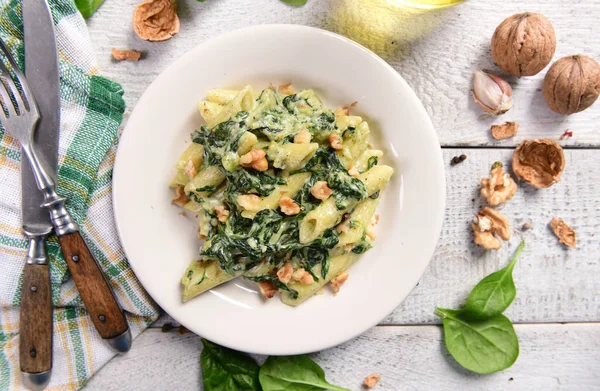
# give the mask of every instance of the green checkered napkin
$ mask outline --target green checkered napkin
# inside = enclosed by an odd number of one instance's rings
[[[61,130],[59,152],[58,192],[68,198],[67,207],[78,224],[92,252],[100,264],[127,317],[134,337],[158,317],[157,307],[145,292],[130,268],[118,239],[111,205],[111,179],[117,139],[117,132],[125,108],[121,86],[98,75],[90,39],[83,19],[71,0],[49,0],[54,21],[60,61],[61,102]],[[24,389],[20,381],[18,346],[20,288],[27,243],[21,232],[20,199],[20,148],[17,141],[0,126],[0,391]],[[51,237],[48,244],[54,308],[53,372],[49,390],[69,390],[79,388],[114,355],[101,340],[89,318],[67,269],[56,237]],[[0,0],[0,36],[22,67],[24,62],[21,5],[19,0]]]

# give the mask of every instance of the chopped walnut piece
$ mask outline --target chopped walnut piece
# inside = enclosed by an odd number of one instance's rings
[[[290,95],[294,94],[294,90],[290,81],[289,83],[285,83],[278,86],[277,91],[282,94],[289,95]]]
[[[172,200],[172,204],[173,203],[179,206],[184,206],[189,200],[187,196],[185,195],[184,188],[183,186],[178,186],[175,190],[175,195]]]
[[[560,180],[563,171],[565,167],[565,158],[563,150],[556,141],[548,139],[535,139],[533,140],[526,140],[521,143],[513,153],[512,166],[514,171],[518,178],[537,188],[545,188],[549,187]]]
[[[300,207],[297,203],[293,201],[293,199],[288,196],[284,196],[280,198],[278,203],[282,212],[287,215],[289,216],[293,215],[297,215],[301,211]]]
[[[348,174],[353,177],[357,178],[361,175],[360,174],[357,168],[353,165],[348,169]]]
[[[314,279],[312,275],[303,268],[298,268],[292,275],[292,280],[294,281],[298,281],[300,284],[307,285],[314,283]]]
[[[251,151],[245,154],[240,157],[239,162],[242,167],[248,168],[252,168],[258,171],[266,171],[268,168],[268,162],[266,158],[266,152],[261,149],[257,149],[253,148]]]
[[[311,194],[316,198],[324,201],[325,200],[333,193],[332,189],[328,187],[328,185],[326,181],[318,181],[312,186],[311,190]]]
[[[310,143],[312,137],[310,132],[306,129],[302,129],[301,131],[297,133],[294,137],[294,143],[299,144],[306,144]]]
[[[342,150],[343,148],[340,136],[335,134],[330,134],[328,138],[330,145],[334,150]]]
[[[491,125],[491,132],[494,139],[499,140],[514,137],[517,133],[520,125],[515,122],[505,122],[504,124],[496,125]]]
[[[193,161],[191,159],[187,161],[184,167],[184,173],[189,179],[193,179],[197,174],[197,170],[195,166]]]
[[[350,106],[351,107],[356,107],[358,103],[358,101],[355,101],[351,103]]]
[[[512,179],[508,173],[504,173],[502,163],[496,162],[492,167],[490,178],[482,178],[481,183],[481,194],[486,200],[489,205],[494,206],[504,203],[512,198],[516,192],[517,188],[516,182]]]
[[[219,222],[224,223],[226,222],[228,218],[230,213],[228,209],[224,208],[226,207],[222,205],[218,205],[215,207],[215,211]]]
[[[163,41],[171,38],[179,32],[180,22],[176,12],[176,0],[148,0],[139,4],[135,9],[133,16],[133,28],[137,35],[142,39],[150,41]]]
[[[260,208],[260,204],[261,200],[260,197],[254,194],[248,194],[244,195],[238,195],[236,199],[237,202],[243,209],[251,211],[256,211]]]
[[[344,106],[344,107],[337,108],[334,112],[334,114],[336,117],[343,116],[347,116],[349,115],[349,111],[348,107]]]
[[[289,283],[291,279],[294,272],[293,265],[292,267],[291,263],[287,262],[286,264],[277,271],[277,276],[280,281],[285,284]]]
[[[364,385],[365,387],[370,389],[374,387],[381,379],[381,375],[377,373],[375,373],[368,375],[364,380]]]
[[[550,223],[550,227],[559,240],[559,242],[571,248],[576,248],[576,234],[574,230],[565,223],[563,219],[557,218],[553,218]]]
[[[338,293],[342,285],[348,280],[349,276],[348,272],[343,272],[337,276],[330,281],[330,285],[333,290],[334,294],[334,297]]]
[[[142,53],[138,51],[129,49],[125,50],[115,49],[117,48],[112,48],[112,49],[111,53],[113,58],[118,61],[124,61],[122,60],[133,61],[138,61],[141,59]]]
[[[493,235],[496,234],[504,240],[508,240],[511,235],[510,227],[508,219],[495,210],[489,207],[484,207],[476,217],[476,221],[471,224],[475,237],[474,242],[482,247],[486,249],[498,249],[502,246],[500,240]]]
[[[260,291],[263,296],[267,298],[272,298],[277,291],[277,288],[272,282],[268,281],[257,282]]]

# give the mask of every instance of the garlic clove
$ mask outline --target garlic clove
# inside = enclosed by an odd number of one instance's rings
[[[473,80],[473,93],[475,102],[481,106],[486,112],[496,115],[502,114],[509,110],[512,106],[512,89],[506,81],[498,76],[486,73],[480,70],[474,71]]]

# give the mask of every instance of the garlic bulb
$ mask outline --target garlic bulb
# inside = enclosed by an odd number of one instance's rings
[[[474,71],[473,80],[473,93],[475,102],[481,106],[486,112],[496,115],[502,114],[509,110],[512,106],[512,89],[506,81],[498,76],[486,73],[480,70]]]

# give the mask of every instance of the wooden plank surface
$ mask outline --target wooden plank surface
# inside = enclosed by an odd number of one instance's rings
[[[314,359],[324,368],[328,381],[354,390],[360,390],[362,381],[369,373],[378,372],[383,376],[376,390],[544,390],[587,390],[600,389],[600,324],[591,323],[564,325],[557,324],[535,325],[517,325],[516,330],[520,340],[520,356],[514,366],[499,373],[484,376],[470,373],[458,366],[443,347],[441,327],[435,326],[380,326],[343,345],[313,355]],[[112,391],[145,389],[186,391],[202,389],[199,359],[201,349],[200,338],[190,333],[181,336],[176,332],[163,333],[158,329],[150,329],[136,339],[132,349],[128,354],[115,358],[90,380],[84,390],[89,391],[95,390]]]
[[[481,68],[498,71],[491,58],[489,42],[496,27],[504,18],[516,12],[531,11],[544,13],[554,25],[559,42],[555,60],[565,55],[581,53],[596,57],[600,54],[600,24],[596,22],[600,9],[600,0],[572,0],[567,4],[562,0],[533,0],[525,4],[520,0],[484,0],[470,1],[449,9],[420,13],[390,6],[388,0],[309,0],[306,6],[299,8],[289,7],[277,0],[210,0],[202,3],[192,0],[179,0],[180,33],[169,41],[158,43],[143,42],[133,32],[131,22],[133,10],[138,0],[106,1],[100,9],[88,22],[91,36],[102,73],[122,84],[126,92],[125,98],[130,112],[145,89],[167,65],[193,47],[210,38],[231,30],[257,24],[274,23],[302,24],[322,28],[348,36],[371,49],[388,61],[409,83],[423,102],[436,127],[441,144],[446,146],[467,145],[514,145],[524,138],[541,137],[558,138],[568,128],[575,134],[566,144],[573,146],[600,146],[600,103],[584,112],[567,117],[553,113],[547,108],[540,91],[545,70],[533,77],[508,79],[514,90],[514,108],[499,118],[486,117],[473,102],[469,91],[472,70]],[[496,142],[489,135],[489,125],[507,120],[514,120],[521,124],[519,135],[514,139]],[[114,62],[109,55],[112,47],[146,51],[146,58],[138,63]]]

